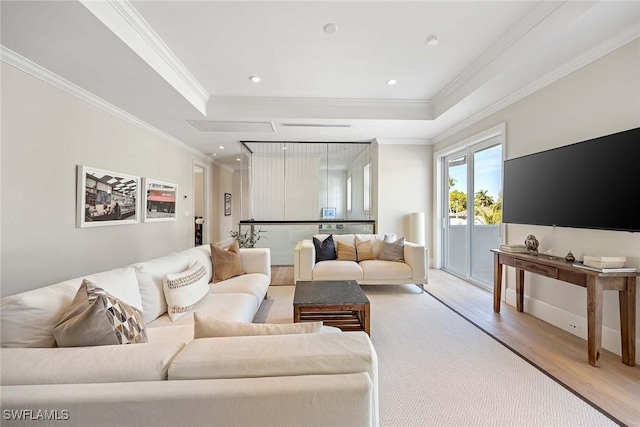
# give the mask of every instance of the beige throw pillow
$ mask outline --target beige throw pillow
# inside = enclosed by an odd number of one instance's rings
[[[123,302],[109,294],[89,280],[84,279],[71,304],[60,321],[53,329],[53,334],[59,347],[72,347],[140,343],[147,343],[147,338],[144,319],[141,311]]]
[[[337,241],[337,261],[356,261],[357,259],[356,252],[356,248],[351,245]]]
[[[368,260],[374,260],[375,258],[373,253],[372,246],[370,241],[363,241],[365,242],[358,243],[356,248],[357,252],[357,258],[358,262]]]
[[[211,254],[214,273],[214,282],[225,280],[232,277],[244,274],[241,263],[240,253],[240,249],[237,241],[234,241],[227,250],[211,243]]]
[[[194,339],[203,338],[245,336],[268,335],[300,334],[309,333],[318,333],[322,331],[323,321],[283,324],[267,324],[236,322],[229,322],[220,320],[194,312]]]

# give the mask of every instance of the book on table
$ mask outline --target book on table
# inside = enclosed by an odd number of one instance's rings
[[[595,271],[603,273],[632,273],[638,270],[634,267],[630,267],[608,268],[600,268],[588,266],[581,263],[574,263],[573,266],[576,267],[588,270]]]
[[[626,261],[626,256],[594,256],[584,255],[582,263],[587,266],[597,268],[623,268]]]
[[[526,253],[527,249],[526,245],[522,244],[503,244],[501,245],[500,246],[500,250],[508,252],[521,252]]]

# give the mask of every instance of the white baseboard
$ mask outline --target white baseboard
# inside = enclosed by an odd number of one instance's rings
[[[524,311],[563,330],[567,331],[587,341],[587,321],[586,319],[539,300],[533,299],[525,295],[524,302]],[[602,347],[607,350],[613,352],[614,354],[621,355],[621,340],[620,331],[603,325],[602,330]],[[506,291],[506,301],[509,305],[516,306],[516,294],[515,289],[508,288]],[[640,341],[636,336],[636,347],[635,351],[636,355],[640,354]],[[569,327],[569,322],[577,326],[579,330],[575,330]]]

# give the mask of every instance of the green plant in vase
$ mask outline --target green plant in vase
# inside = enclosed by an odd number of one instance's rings
[[[268,232],[259,228],[256,230],[255,226],[251,225],[250,228],[245,230],[244,232],[240,230],[238,231],[230,231],[230,234],[233,239],[236,240],[241,248],[254,248],[256,243],[262,238],[266,238],[267,237],[260,234]]]

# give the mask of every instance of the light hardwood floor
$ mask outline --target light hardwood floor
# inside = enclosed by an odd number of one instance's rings
[[[513,307],[503,303],[501,313],[493,313],[493,297],[491,293],[443,271],[430,269],[429,284],[424,288],[432,295],[528,360],[562,384],[571,389],[625,425],[640,427],[640,364],[632,367],[623,364],[619,356],[605,350],[601,354],[602,366],[597,368],[590,365],[587,360],[587,345],[585,340],[545,322],[526,313],[518,313]],[[289,266],[280,266],[272,268],[272,285],[293,285],[293,269]]]

